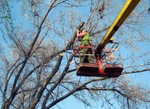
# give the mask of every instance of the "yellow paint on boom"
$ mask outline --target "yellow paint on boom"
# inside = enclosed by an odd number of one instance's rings
[[[140,1],[141,0],[126,0],[125,4],[124,5],[120,11],[118,15],[107,32],[105,35],[103,39],[96,49],[95,54],[99,54],[102,50],[112,37],[118,29],[128,16],[133,10]]]

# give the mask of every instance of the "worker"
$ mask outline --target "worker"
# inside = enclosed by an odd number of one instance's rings
[[[114,56],[113,52],[109,52],[107,53],[108,57],[107,60],[109,61],[113,61],[114,60]]]
[[[114,53],[109,51],[112,51],[112,48],[108,49],[110,48],[106,48],[108,51],[106,53],[107,58],[106,56],[107,59],[105,60],[110,61],[114,61]],[[114,39],[115,38],[111,37],[108,43],[114,43]],[[104,50],[105,50],[105,49],[104,48]]]
[[[81,38],[81,44],[79,45],[83,46],[83,48],[81,48],[80,54],[81,52],[80,61],[82,63],[92,63],[92,57],[89,55],[87,56],[86,54],[92,54],[92,52],[91,48],[85,48],[87,47],[84,48],[84,46],[90,46],[90,42],[89,44],[90,38],[89,33],[87,32],[85,28],[84,27],[81,31],[81,34],[78,29],[77,31],[77,36],[80,40]]]
[[[99,13],[102,20],[103,18],[104,15],[103,14],[104,8],[105,10],[105,6],[104,1],[102,5],[99,9]]]

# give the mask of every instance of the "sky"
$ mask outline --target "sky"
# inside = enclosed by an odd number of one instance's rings
[[[57,105],[61,107],[61,109],[99,109],[101,108],[101,104],[100,106],[101,103],[97,104],[99,103],[93,103],[94,105],[94,107],[90,108],[86,108],[83,104],[76,100],[71,96],[72,97],[69,97],[62,102]],[[143,72],[145,73],[135,74],[130,74],[126,76],[133,78],[132,79],[132,81],[136,84],[142,84],[143,86],[150,87],[150,81],[149,76],[150,78],[150,73],[148,72]],[[13,10],[12,13],[13,11],[13,16],[17,16],[19,17],[15,20],[14,24],[22,24],[25,28],[29,28],[31,26],[26,24],[28,24],[28,17],[29,17],[26,13],[25,15],[25,19],[21,17],[22,15],[23,14],[19,12],[21,11],[17,11],[20,10],[21,7],[20,6],[22,5],[17,2],[14,2],[15,6],[14,4]],[[56,106],[55,105],[53,109],[58,109],[60,108]],[[144,45],[144,48],[147,49],[147,45]],[[146,30],[147,34],[149,30]],[[87,11],[85,10],[81,12]],[[0,34],[1,35],[2,35],[1,31]]]

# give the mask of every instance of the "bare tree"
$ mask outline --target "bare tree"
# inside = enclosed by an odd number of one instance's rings
[[[0,69],[1,73],[0,88],[2,99],[1,97],[2,104],[1,108],[4,109],[14,108],[19,109],[34,109],[38,108],[47,109],[51,108],[70,96],[72,96],[80,101],[86,106],[92,106],[91,100],[95,102],[101,100],[102,102],[102,107],[107,106],[111,108],[116,108],[114,102],[117,101],[123,109],[136,109],[141,106],[147,107],[150,102],[150,89],[149,89],[138,84],[135,84],[126,77],[127,74],[150,72],[150,58],[149,56],[150,52],[148,48],[141,49],[138,43],[146,44],[150,44],[150,39],[146,30],[149,26],[147,16],[147,0],[143,0],[125,22],[114,36],[116,41],[120,41],[120,48],[130,51],[127,53],[123,52],[122,61],[124,66],[124,70],[122,74],[119,78],[87,77],[77,77],[75,73],[75,64],[71,64],[75,55],[72,52],[72,46],[76,38],[76,28],[80,29],[85,26],[90,33],[92,40],[97,44],[99,43],[111,24],[117,13],[123,4],[122,2],[109,0],[106,1],[102,0],[89,1],[81,0],[48,0],[44,1],[40,0],[24,0],[13,3],[14,1],[1,0],[1,4],[2,10],[0,27],[1,33],[0,33],[2,41],[0,47],[0,55],[1,64]],[[20,3],[19,12],[22,12],[22,24],[14,23],[17,17],[13,15],[13,9],[10,5],[16,6],[15,3]],[[100,7],[105,1],[105,10],[103,10],[103,20],[101,18],[98,11]],[[84,22],[84,26],[82,20]]]

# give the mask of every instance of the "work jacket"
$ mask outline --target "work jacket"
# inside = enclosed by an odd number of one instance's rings
[[[81,44],[84,45],[89,45],[89,39],[90,41],[89,33],[86,33],[86,36],[85,34],[81,41]]]

